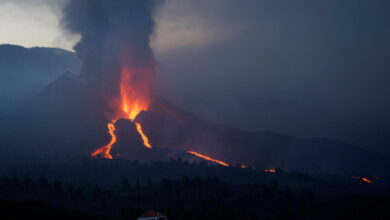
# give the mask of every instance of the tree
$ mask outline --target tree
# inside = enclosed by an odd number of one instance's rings
[[[29,175],[25,175],[23,182],[24,186],[27,190],[31,190],[31,189],[35,188],[35,185],[33,181]]]
[[[54,191],[57,193],[64,193],[63,185],[60,181],[56,181],[54,184]]]
[[[51,187],[46,177],[45,176],[41,176],[40,178],[39,185],[40,188],[45,190],[49,190]]]

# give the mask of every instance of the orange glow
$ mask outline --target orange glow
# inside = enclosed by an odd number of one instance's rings
[[[368,183],[375,183],[373,181],[365,177],[362,177],[361,180]]]
[[[148,148],[152,148],[152,147],[149,142],[148,138],[144,133],[142,129],[142,127],[140,123],[135,123],[138,133],[140,134],[143,141],[144,146]]]
[[[230,165],[222,161],[214,159],[208,156],[200,154],[196,152],[192,151],[188,151],[186,152],[196,156],[204,159],[210,161],[217,163],[224,166],[229,167]]]
[[[153,70],[148,68],[132,69],[128,64],[124,64],[121,71],[119,87],[119,99],[113,100],[114,105],[113,107],[117,110],[115,115],[108,116],[114,121],[107,125],[109,129],[109,133],[111,136],[111,140],[109,144],[100,148],[90,155],[94,157],[100,155],[105,158],[110,159],[114,159],[110,153],[112,146],[116,143],[117,139],[114,133],[115,129],[114,122],[121,118],[129,119],[135,124],[137,132],[138,132],[142,139],[144,147],[152,148],[148,138],[143,131],[140,123],[135,123],[134,121],[140,112],[148,110],[151,98],[151,83],[153,74]],[[115,101],[119,100],[119,102]]]
[[[121,74],[120,91],[121,107],[124,114],[125,112],[125,117],[133,122],[140,112],[145,111],[149,108],[150,102],[150,81],[147,76],[151,74],[135,71],[131,71],[126,65],[122,70]],[[135,123],[136,128],[143,141],[143,145],[148,148],[152,148],[148,138],[143,131],[140,123]],[[142,75],[144,77],[138,77]]]
[[[116,143],[117,139],[115,132],[116,128],[115,127],[115,121],[112,122],[108,124],[107,123],[108,130],[109,128],[109,133],[111,137],[110,143],[100,148],[91,154],[92,157],[95,157],[99,155],[107,159],[113,159],[112,155],[110,153],[112,146]]]
[[[353,176],[352,177],[352,178],[360,180],[364,182],[372,184],[373,183],[375,182],[371,179],[365,177]]]
[[[276,170],[274,169],[266,169],[265,172],[270,173],[276,173]]]
[[[121,110],[125,113],[124,117],[129,119],[132,121],[136,118],[139,113],[148,109],[150,104],[150,90],[149,92],[150,83],[148,79],[141,80],[136,77],[143,74],[137,71],[131,71],[126,65],[122,70],[121,74],[120,91]]]

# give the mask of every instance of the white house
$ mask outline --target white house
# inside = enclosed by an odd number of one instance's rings
[[[138,220],[168,220],[168,219],[164,214],[154,211],[150,210],[152,211],[149,211],[138,217]]]

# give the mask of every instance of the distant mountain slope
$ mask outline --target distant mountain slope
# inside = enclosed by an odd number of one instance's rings
[[[389,164],[386,158],[373,154],[362,149],[348,144],[326,138],[301,138],[267,131],[255,132],[249,132],[234,128],[223,126],[180,109],[165,101],[157,100],[151,111],[142,113],[137,120],[141,121],[144,126],[145,132],[149,134],[150,140],[155,146],[193,150],[222,160],[232,164],[237,163],[252,166],[259,168],[275,168],[280,167],[284,169],[297,171],[355,175],[359,174],[370,175],[385,175],[389,170]]]
[[[35,94],[67,70],[78,72],[80,68],[80,64],[77,60],[72,52],[56,48],[46,48],[42,47],[26,48],[20,46],[3,44],[5,45],[0,45],[0,109],[4,109],[13,105],[18,104]]]
[[[95,95],[78,81],[72,73],[66,72],[52,82],[31,99],[16,109],[9,115],[0,120],[0,124],[2,131],[0,141],[0,150],[5,154],[21,157],[40,157],[45,159],[62,158],[72,155],[83,156],[88,155],[102,142],[109,136],[106,131],[106,119],[102,111],[98,111],[102,105]],[[8,146],[17,147],[17,151],[10,150]]]

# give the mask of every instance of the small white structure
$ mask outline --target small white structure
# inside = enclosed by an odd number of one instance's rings
[[[138,220],[168,220],[168,219],[164,214],[154,211],[151,210],[138,217]]]

